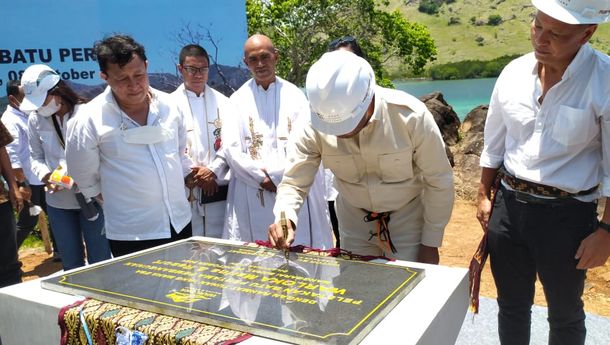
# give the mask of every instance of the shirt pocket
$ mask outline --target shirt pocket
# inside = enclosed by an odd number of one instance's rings
[[[559,105],[558,112],[553,125],[552,134],[553,140],[564,146],[572,146],[582,144],[590,141],[593,136],[599,131],[599,126],[597,120],[595,119],[592,111],[587,109],[578,109],[563,105]]]
[[[405,181],[413,177],[412,156],[412,152],[410,149],[394,153],[382,154],[378,156],[379,166],[380,166],[381,180],[386,183],[396,183]]]
[[[324,167],[330,169],[333,173],[337,179],[350,183],[357,183],[361,181],[362,175],[359,169],[358,169],[353,155],[333,155],[329,156],[323,156],[323,163]]]

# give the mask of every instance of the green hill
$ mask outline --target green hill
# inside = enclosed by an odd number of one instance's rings
[[[448,4],[441,0],[428,0],[436,3],[443,2],[438,8],[438,13],[431,15],[417,11],[421,0],[390,0],[387,9],[392,12],[397,9],[410,21],[416,22],[427,26],[436,44],[438,53],[437,60],[432,64],[441,64],[466,60],[490,60],[504,55],[521,54],[531,51],[530,37],[530,25],[534,15],[535,9],[529,0],[456,0]],[[599,26],[597,31],[592,40],[593,46],[610,55],[610,22]],[[397,66],[391,66],[390,71],[394,78],[408,73]],[[491,16],[500,16],[502,20],[497,26],[487,24]]]

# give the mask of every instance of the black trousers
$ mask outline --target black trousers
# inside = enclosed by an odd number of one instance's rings
[[[597,225],[596,202],[587,203],[572,199],[546,201],[517,192],[507,190],[502,186],[494,203],[492,216],[489,223],[488,244],[490,252],[491,269],[497,286],[499,311],[498,318],[500,340],[502,344],[529,344],[531,316],[531,305],[533,305],[536,276],[541,280],[548,306],[549,336],[549,344],[555,345],[562,344],[576,345],[585,343],[586,332],[582,296],[587,271],[576,269],[577,261],[574,256],[582,240],[594,231]]]
[[[130,241],[109,240],[111,251],[114,258],[133,253],[142,250],[173,242],[175,241],[192,237],[192,229],[190,221],[178,234],[170,224],[171,230],[171,238],[150,240]]]
[[[18,259],[18,254],[15,236],[16,229],[15,226],[15,221],[11,204],[10,202],[5,202],[0,204],[0,288],[6,286],[22,282],[21,281],[22,272],[21,267],[21,263]]]

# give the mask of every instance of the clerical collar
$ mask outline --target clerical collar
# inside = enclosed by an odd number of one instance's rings
[[[258,84],[256,84],[257,88],[260,92],[267,93],[269,93],[273,88],[273,91],[276,87],[276,81],[272,81],[274,82],[271,82],[266,90],[260,85]]]
[[[203,98],[205,93],[205,87],[204,90],[200,95],[198,95],[194,92],[190,90],[185,87],[185,91],[188,98]]]

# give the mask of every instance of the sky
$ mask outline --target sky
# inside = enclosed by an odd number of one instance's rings
[[[243,54],[243,44],[247,37],[247,27],[245,9],[245,0],[99,0],[20,0],[16,1],[0,1],[0,12],[2,16],[0,33],[0,98],[6,95],[5,85],[8,79],[13,79],[31,63],[45,63],[62,73],[62,77],[67,77],[76,82],[93,85],[101,82],[98,75],[99,69],[97,63],[88,58],[87,48],[91,48],[94,42],[114,33],[128,34],[145,47],[150,73],[164,72],[173,73],[181,45],[176,36],[187,26],[193,31],[205,34],[208,30],[218,47],[217,54],[217,63],[233,66],[240,65]],[[216,50],[209,41],[201,41],[213,59]],[[49,57],[51,61],[45,62]]]

